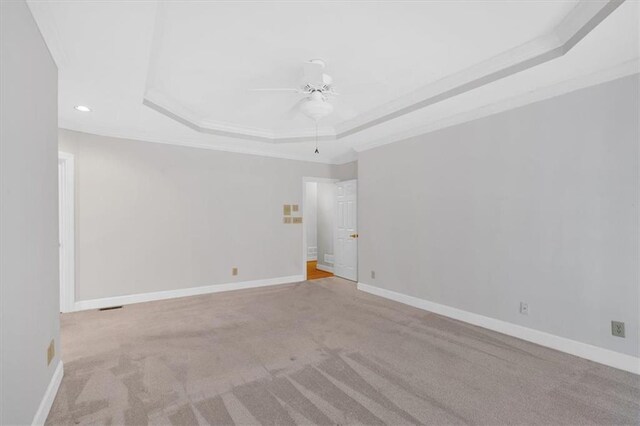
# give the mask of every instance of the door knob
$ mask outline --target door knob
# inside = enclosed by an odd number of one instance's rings
[[[359,235],[356,233],[355,234],[351,234],[350,237],[353,238],[358,238]]]

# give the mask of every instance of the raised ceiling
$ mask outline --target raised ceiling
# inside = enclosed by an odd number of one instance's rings
[[[146,89],[162,94],[211,123],[218,122],[240,128],[290,132],[309,129],[309,119],[299,114],[291,120],[285,118],[287,110],[300,98],[299,94],[253,92],[247,89],[270,87],[298,87],[301,81],[302,61],[321,57],[327,64],[326,72],[332,76],[341,96],[335,99],[335,112],[322,123],[324,127],[334,126],[374,107],[382,105],[448,75],[524,43],[553,28],[576,4],[559,2],[526,2],[521,5],[511,2],[469,2],[462,6],[459,2],[357,3],[314,2],[310,3],[168,3],[159,4]]]
[[[605,1],[501,2],[114,2],[49,1],[29,3],[60,70],[60,127],[103,134],[162,142],[317,161],[340,162],[353,158],[353,151],[374,144],[385,143],[478,115],[522,103],[517,97],[536,99],[530,92],[560,92],[638,71],[638,3]],[[258,92],[249,89],[300,86],[303,60],[322,58],[340,96],[332,100],[336,112],[320,122],[321,155],[315,157],[311,148],[315,124],[301,114],[288,113],[301,94]],[[72,108],[78,104],[90,105],[94,112],[83,115]]]

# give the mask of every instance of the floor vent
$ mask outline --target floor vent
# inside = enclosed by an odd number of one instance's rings
[[[124,306],[121,305],[120,306],[116,306],[101,308],[99,308],[99,311],[106,311],[111,310],[120,309]]]

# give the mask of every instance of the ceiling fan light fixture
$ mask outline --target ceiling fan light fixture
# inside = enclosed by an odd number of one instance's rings
[[[303,114],[317,122],[318,121],[333,112],[333,106],[329,103],[323,100],[319,99],[311,99],[301,104],[300,110]]]

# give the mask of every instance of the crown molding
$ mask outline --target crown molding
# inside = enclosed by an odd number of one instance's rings
[[[194,112],[188,110],[175,101],[169,100],[167,97],[156,90],[147,90],[143,99],[143,104],[168,117],[188,127],[201,133],[206,133],[219,136],[241,138],[248,140],[271,143],[288,143],[309,141],[315,139],[316,135],[315,131],[304,130],[299,132],[276,133],[267,129],[262,129],[246,127],[199,118]],[[324,129],[318,129],[318,141],[330,141],[336,139],[335,133],[331,130]]]
[[[640,74],[640,59],[634,59],[605,70],[582,77],[565,81],[560,83],[487,105],[459,114],[453,115],[433,122],[382,138],[353,144],[352,149],[343,154],[333,157],[323,157],[299,155],[284,153],[274,153],[267,144],[264,149],[240,147],[232,147],[216,144],[210,144],[194,138],[181,137],[179,142],[172,138],[163,138],[136,130],[125,130],[105,127],[85,126],[72,122],[60,121],[59,128],[102,136],[173,145],[185,147],[204,149],[301,161],[339,165],[357,161],[359,153],[378,147],[398,142],[456,125],[486,117],[565,94],[588,87],[604,83],[635,74]]]
[[[555,28],[546,34],[507,52],[423,87],[404,97],[341,123],[334,129],[329,128],[319,129],[319,141],[340,141],[347,150],[337,156],[290,153],[285,148],[277,149],[274,144],[301,142],[311,142],[316,134],[312,131],[275,132],[269,129],[249,128],[210,120],[185,107],[153,86],[154,61],[152,48],[142,104],[195,131],[169,135],[155,129],[85,124],[74,119],[60,121],[60,128],[104,136],[175,145],[179,146],[326,164],[343,164],[356,160],[359,152],[487,116],[634,73],[638,73],[638,59],[593,75],[570,80],[550,87],[537,89],[529,93],[475,108],[470,111],[450,115],[411,127],[377,139],[358,142],[347,137],[414,111],[480,87],[565,54],[619,6],[625,0],[595,1],[581,0]],[[41,29],[58,67],[63,67],[69,58],[60,47],[59,34],[52,19],[51,6],[43,2],[28,0],[29,5]],[[154,41],[160,38],[161,26],[156,22]],[[263,143],[241,143],[244,141],[251,141]]]
[[[480,87],[531,68],[564,55],[620,5],[625,0],[611,0],[604,2],[595,2],[587,0],[581,0],[563,20],[552,31],[518,47],[509,50],[480,63],[425,86],[412,93],[338,125],[337,129],[338,139],[364,130]]]
[[[261,149],[245,147],[231,146],[204,142],[201,140],[181,136],[179,140],[175,138],[158,137],[158,136],[134,129],[126,129],[92,125],[88,126],[73,122],[60,119],[58,125],[59,129],[68,130],[100,136],[146,142],[157,143],[182,147],[203,149],[233,153],[259,156],[272,158],[326,164],[342,164],[334,161],[334,157],[330,157],[314,155],[299,155],[281,152],[274,153],[267,144]]]
[[[338,124],[333,132],[324,131],[319,140],[326,141],[342,139],[391,120],[523,71],[564,55],[619,6],[625,0],[611,0],[600,2],[580,0],[567,16],[551,31],[526,43],[418,89],[412,93],[380,106],[351,119]],[[158,92],[146,91],[143,104],[201,133],[272,143],[288,143],[310,141],[315,135],[308,132],[281,134],[272,131],[201,120],[194,112],[187,112],[178,102],[169,100]],[[153,74],[153,65],[150,64],[149,75]]]
[[[628,76],[640,73],[640,59],[633,59],[608,69],[585,76],[569,80],[520,95],[476,108],[466,112],[454,115],[386,137],[353,144],[353,150],[359,153],[370,149],[424,135],[442,129],[489,116],[555,97],[578,90],[604,83]]]

